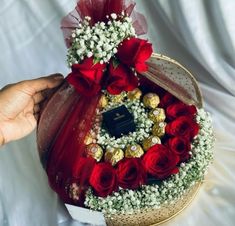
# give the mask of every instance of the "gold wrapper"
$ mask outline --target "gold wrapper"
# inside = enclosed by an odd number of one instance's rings
[[[108,100],[106,96],[104,95],[102,95],[99,102],[99,106],[102,108],[105,108],[108,104]]]
[[[143,102],[145,106],[146,107],[152,109],[156,108],[160,102],[160,99],[158,95],[154,93],[150,93],[146,94],[143,98]]]
[[[118,95],[112,95],[111,98],[111,102],[116,103],[121,103],[123,100],[125,96],[125,93],[122,93]]]
[[[152,110],[151,110],[149,114],[149,119],[153,121],[154,122],[162,122],[166,119],[165,110],[162,108],[156,108]]]
[[[132,100],[136,100],[140,99],[140,98],[142,95],[142,91],[138,88],[137,88],[132,91],[128,92],[127,96],[128,98],[128,99]]]
[[[143,143],[143,147],[146,152],[150,147],[151,147],[156,144],[161,144],[161,141],[159,137],[153,135],[149,137],[145,139],[144,139]]]
[[[89,144],[93,143],[93,138],[91,134],[90,133],[86,135],[88,136],[85,137],[84,143],[85,145],[89,145]]]
[[[165,135],[165,131],[166,123],[164,122],[159,122],[161,123],[156,123],[153,127],[152,131],[153,135],[160,137],[164,136]]]
[[[103,156],[103,151],[101,147],[97,144],[89,144],[86,148],[86,155],[93,158],[98,162],[100,161]]]
[[[121,160],[124,158],[124,153],[122,149],[114,148],[106,150],[104,158],[105,158],[105,161],[110,163],[114,166],[115,165]]]
[[[140,158],[144,153],[144,152],[141,146],[137,144],[133,145],[128,146],[125,152],[125,157],[128,158]]]

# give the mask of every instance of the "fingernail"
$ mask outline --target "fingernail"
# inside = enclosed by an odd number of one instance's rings
[[[64,78],[62,74],[55,74],[57,75],[53,75],[54,77],[52,78],[56,80],[60,80],[64,79]]]

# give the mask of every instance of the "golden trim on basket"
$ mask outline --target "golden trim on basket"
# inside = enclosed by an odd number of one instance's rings
[[[176,216],[181,212],[190,204],[197,194],[200,188],[201,183],[199,182],[198,182],[187,191],[184,196],[180,198],[171,204],[163,205],[158,209],[146,209],[140,212],[136,212],[132,214],[118,214],[109,216],[105,216],[107,225],[110,226],[156,226],[170,220],[171,219]]]

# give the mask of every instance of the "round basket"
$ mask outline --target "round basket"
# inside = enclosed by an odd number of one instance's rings
[[[171,219],[176,216],[182,211],[190,204],[197,194],[200,188],[201,183],[197,183],[189,189],[181,199],[177,200],[174,202],[170,204],[164,205],[160,208],[158,209],[146,209],[140,212],[138,212],[131,214],[122,214],[105,216],[106,222],[108,226],[121,226],[119,225],[126,226],[155,226],[163,223]]]
[[[200,109],[203,105],[202,95],[195,79],[189,71],[176,61],[165,56],[157,54],[153,54],[148,63],[149,68],[147,72],[143,73],[142,76],[168,91],[186,104],[192,104],[196,106]],[[73,105],[74,90],[66,83],[64,83],[57,92],[53,95],[45,106],[40,119],[37,134],[38,146],[42,161],[46,165],[48,155],[50,152],[50,148],[55,138],[58,131],[63,123],[66,113]],[[105,215],[106,222],[108,226],[144,226],[157,225],[169,220],[173,217],[180,213],[183,209],[187,207],[196,195],[200,187],[201,183],[196,183],[187,190],[182,197],[170,204],[169,203],[161,205],[160,209],[145,209],[142,211],[135,212],[131,214],[125,214]],[[58,112],[55,116],[54,112]]]

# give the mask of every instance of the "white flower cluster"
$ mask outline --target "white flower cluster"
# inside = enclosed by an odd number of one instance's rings
[[[108,110],[112,108],[117,107],[124,104],[130,112],[133,115],[136,126],[136,130],[135,132],[131,132],[127,135],[125,135],[119,138],[111,137],[107,130],[103,128],[102,127],[100,131],[97,135],[97,143],[101,145],[102,147],[106,149],[113,148],[118,148],[125,149],[128,145],[132,145],[137,143],[141,143],[145,138],[149,137],[153,124],[153,123],[148,117],[148,113],[147,113],[143,103],[139,100],[132,100],[126,99],[128,100],[123,101],[123,103],[116,103],[110,102],[110,104],[104,110]]]
[[[132,25],[132,19],[123,13],[119,16],[113,13],[109,16],[107,16],[109,20],[107,24],[103,22],[98,22],[92,27],[89,25],[90,17],[85,17],[84,21],[80,22],[77,28],[73,31],[72,36],[72,44],[68,51],[68,64],[70,67],[74,64],[80,63],[85,58],[93,57],[95,62],[106,63],[111,59],[111,57],[117,53],[117,48],[124,39],[136,36],[134,27]]]
[[[160,208],[161,205],[171,203],[183,196],[188,189],[196,183],[202,181],[209,165],[213,159],[213,153],[212,151],[215,140],[210,115],[202,109],[199,109],[197,114],[196,119],[200,126],[200,131],[198,135],[194,140],[192,146],[192,156],[189,162],[181,164],[178,174],[172,176],[158,185],[144,185],[138,190],[127,190],[122,189],[105,198],[95,196],[89,188],[86,196],[85,205],[91,209],[101,211],[106,214],[116,214],[120,213],[127,214],[131,214],[134,212],[138,212],[146,208]]]

